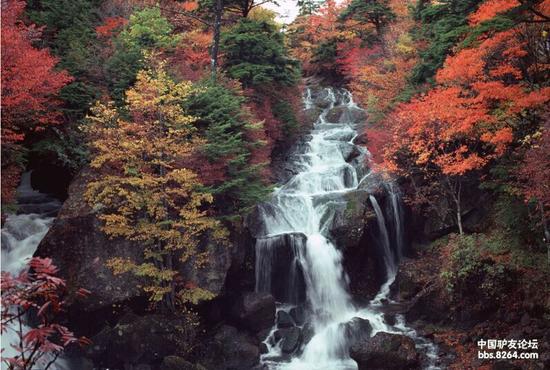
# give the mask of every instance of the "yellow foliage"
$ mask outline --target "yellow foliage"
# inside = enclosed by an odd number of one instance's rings
[[[89,183],[85,196],[103,223],[103,231],[111,237],[120,237],[137,242],[143,253],[144,263],[114,257],[108,264],[115,274],[131,272],[148,282],[143,288],[154,302],[159,302],[165,295],[174,292],[173,279],[177,275],[172,266],[179,260],[186,260],[197,253],[197,246],[207,237],[223,242],[227,233],[220,223],[208,215],[206,206],[214,201],[212,195],[205,191],[196,173],[185,165],[190,163],[192,154],[204,144],[204,140],[200,138],[194,125],[195,119],[184,111],[182,104],[192,91],[192,85],[188,82],[174,82],[165,72],[163,62],[153,69],[140,71],[134,86],[126,92],[125,115],[120,114],[112,103],[97,103],[92,109],[85,128],[90,138],[90,144],[93,154],[91,165],[100,173],[96,180]]]

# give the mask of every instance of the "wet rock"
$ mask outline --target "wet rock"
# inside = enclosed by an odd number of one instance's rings
[[[303,340],[304,345],[308,343],[313,337],[315,333],[312,325],[310,322],[308,322],[303,326],[302,333]]]
[[[293,328],[280,329],[275,332],[275,338],[277,341],[281,340],[281,350],[285,353],[289,354],[294,352],[298,348],[302,341],[302,332],[300,328],[296,327],[291,327]]]
[[[297,306],[299,307],[295,307],[291,308],[289,312],[296,325],[303,325],[305,321],[306,315],[306,314],[305,310],[303,306]]]
[[[277,327],[280,328],[288,328],[294,326],[294,323],[292,318],[290,314],[280,309],[277,313],[277,319],[276,317]]]
[[[207,345],[201,364],[209,370],[239,370],[250,369],[257,365],[259,361],[260,351],[253,338],[245,333],[238,331],[234,326],[223,325],[216,333],[211,341]]]
[[[385,313],[383,317],[384,317],[384,320],[387,324],[392,326],[396,324],[396,318],[395,314],[389,313]]]
[[[334,108],[330,109],[327,113],[325,117],[326,121],[332,123],[336,123],[340,122],[341,117],[345,114],[348,109],[344,106],[335,106]]]
[[[332,217],[328,228],[331,236],[338,248],[344,250],[358,245],[364,233],[366,226],[375,216],[368,200],[368,193],[361,191],[351,191],[341,196],[339,201],[336,200],[327,205],[331,208],[325,213],[325,217]]]
[[[232,315],[240,325],[254,332],[258,332],[264,329],[270,328],[274,325],[275,311],[276,310],[274,297],[268,293],[256,292],[248,292],[250,293],[245,293],[237,300],[232,309]]]
[[[269,351],[268,347],[266,343],[262,342],[259,347],[260,354],[265,354],[269,352]]]
[[[341,151],[342,155],[346,162],[350,162],[354,159],[361,155],[361,152],[357,146],[347,142],[343,142],[338,144],[339,150]]]
[[[351,346],[355,345],[355,344],[364,342],[368,340],[372,332],[372,327],[370,323],[367,319],[363,319],[358,317],[355,317],[343,325],[345,335],[349,342]]]
[[[328,108],[331,104],[332,102],[329,95],[328,90],[324,89],[315,89],[317,90],[312,90],[312,94],[313,104],[318,107],[321,108]]]
[[[394,369],[396,370],[415,369],[419,368],[418,354],[415,347],[414,341],[410,338],[403,335],[380,332],[368,340],[355,343],[350,349],[350,356],[357,362],[359,370],[374,369]]]

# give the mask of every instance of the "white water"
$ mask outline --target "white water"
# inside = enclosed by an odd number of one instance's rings
[[[389,288],[395,277],[398,259],[402,252],[403,238],[402,217],[398,192],[389,185],[393,220],[394,238],[390,238],[383,212],[373,194],[369,197],[376,214],[383,257],[387,273],[387,281],[367,308],[359,308],[355,306],[348,291],[348,280],[342,265],[342,254],[328,237],[328,231],[333,219],[332,198],[358,189],[359,184],[368,181],[368,174],[358,181],[359,174],[364,173],[363,162],[368,153],[364,148],[356,147],[362,154],[354,166],[347,162],[342,151],[343,145],[353,145],[353,140],[357,135],[356,128],[349,117],[349,111],[358,109],[348,91],[325,90],[331,105],[323,111],[315,125],[306,150],[295,165],[300,171],[283,186],[275,191],[270,202],[259,207],[259,212],[264,228],[256,243],[256,290],[271,292],[284,303],[277,309],[286,311],[295,304],[299,304],[298,295],[293,290],[305,289],[307,311],[314,335],[301,351],[295,352],[292,358],[285,357],[281,349],[281,343],[274,340],[275,327],[265,341],[269,351],[260,360],[271,369],[294,370],[320,370],[357,369],[357,364],[348,356],[348,344],[342,326],[354,317],[368,319],[373,329],[372,335],[380,331],[406,334],[416,338],[416,334],[399,321],[400,326],[390,326],[385,323],[380,307],[388,300]],[[292,255],[289,261],[289,273],[274,270],[274,266],[280,266],[285,257],[277,254],[284,243],[291,243]],[[327,122],[327,114],[337,103],[349,110],[341,116],[340,122]],[[312,94],[308,89],[304,99],[306,108],[313,108]],[[303,273],[303,287],[295,277],[297,269]],[[391,240],[395,241],[393,250]]]
[[[9,214],[1,231],[1,270],[16,275],[27,268],[27,264],[32,257],[40,242],[46,234],[54,219],[53,215],[61,205],[59,201],[47,195],[32,189],[30,179],[31,172],[27,172],[22,175],[21,185],[17,188],[17,196],[20,210],[32,212],[19,214]],[[19,336],[8,327],[1,337],[2,358],[13,357],[16,353],[10,344],[17,344]],[[64,368],[62,360],[58,360],[51,370]],[[7,365],[2,362],[1,369],[6,369]],[[27,331],[29,327],[23,326],[23,332]]]

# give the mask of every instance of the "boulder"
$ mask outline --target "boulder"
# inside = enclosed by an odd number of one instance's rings
[[[292,318],[290,314],[285,311],[281,310],[280,309],[277,313],[277,318],[276,320],[278,329],[279,328],[288,328],[294,326],[294,323]]]
[[[342,155],[346,162],[350,163],[354,159],[361,155],[361,152],[357,146],[348,142],[343,142],[338,144],[339,150],[341,151]]]
[[[209,370],[242,370],[251,369],[259,363],[259,359],[260,351],[253,338],[231,326],[223,325],[216,333],[207,345],[201,364]]]
[[[350,345],[351,346],[368,341],[372,332],[372,327],[370,323],[367,319],[363,319],[358,317],[351,318],[351,320],[344,324],[342,324],[345,335]]]
[[[302,306],[299,306],[291,308],[289,312],[296,325],[303,325],[305,321],[306,317],[306,313],[304,307]]]
[[[348,109],[347,107],[343,106],[336,106],[334,107],[328,111],[325,117],[326,121],[332,123],[339,123],[341,119],[344,115]]]
[[[326,219],[321,222],[329,222],[328,228],[331,238],[335,243],[337,247],[343,250],[357,246],[363,235],[367,224],[373,220],[375,216],[368,199],[369,193],[357,190],[342,194],[328,195],[336,198],[327,205],[330,207],[330,212],[326,212],[324,216]],[[317,198],[315,201],[326,201]]]
[[[67,286],[73,288],[84,288],[92,292],[80,308],[85,311],[99,310],[144,295],[139,287],[141,280],[130,274],[114,275],[105,263],[112,257],[128,258],[139,263],[142,259],[140,243],[117,238],[110,238],[101,231],[102,224],[97,218],[97,210],[90,207],[84,198],[87,185],[95,177],[90,169],[84,169],[73,181],[69,189],[69,195],[48,233],[37,248],[36,256],[51,257],[60,271],[61,276],[67,280]],[[232,249],[217,243],[206,242],[198,247],[198,252],[207,254],[209,263],[203,266],[194,262],[193,258],[177,267],[183,280],[190,282],[215,294],[219,294],[224,284],[226,275],[231,263]]]
[[[387,369],[398,370],[415,369],[420,368],[419,360],[419,356],[416,350],[414,341],[408,337],[403,335],[380,332],[371,338],[365,341],[359,341],[350,347],[350,357],[357,362],[359,370],[376,369]]]
[[[264,329],[270,328],[274,325],[276,308],[274,297],[268,293],[256,292],[251,292],[242,294],[232,308],[232,315],[237,321],[239,325],[246,328],[255,333],[256,333]]]
[[[298,349],[302,341],[302,330],[297,327],[290,327],[292,328],[281,329],[277,330],[274,335],[276,341],[281,341],[280,347],[283,352],[288,354],[292,353]]]

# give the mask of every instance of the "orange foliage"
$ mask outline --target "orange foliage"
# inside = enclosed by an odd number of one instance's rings
[[[113,36],[114,32],[119,29],[123,27],[128,21],[124,18],[120,17],[110,17],[105,19],[102,25],[96,27],[96,32],[99,37],[109,38],[109,37]]]
[[[171,63],[179,73],[181,78],[186,80],[197,81],[209,73],[210,63],[210,48],[212,40],[212,33],[199,30],[193,30],[182,34],[182,40],[175,51],[174,55],[171,59]]]
[[[505,12],[510,10],[521,5],[521,3],[517,0],[488,0],[481,4],[476,12],[472,13],[470,17],[469,16],[470,25],[474,26],[480,23],[491,19],[497,15],[497,14]]]
[[[527,53],[513,29],[492,35],[473,48],[463,49],[453,56],[448,57],[443,68],[437,73],[436,80],[439,86],[426,94],[406,104],[402,104],[392,117],[396,124],[394,128],[395,139],[388,151],[389,160],[393,161],[400,150],[405,149],[413,156],[416,166],[436,166],[446,175],[462,175],[469,171],[481,168],[491,160],[503,154],[513,139],[511,122],[514,116],[526,109],[539,106],[550,100],[550,87],[531,92],[521,79],[522,75],[519,65]]]

